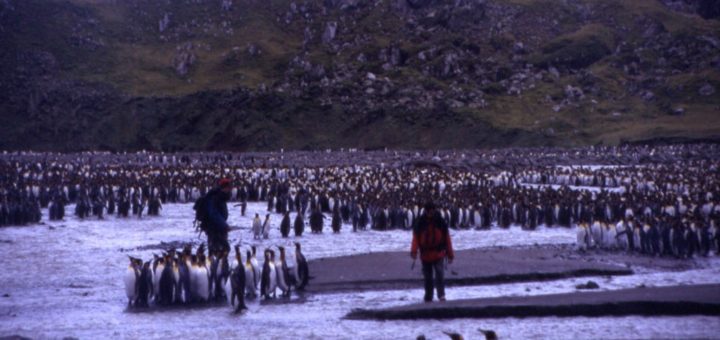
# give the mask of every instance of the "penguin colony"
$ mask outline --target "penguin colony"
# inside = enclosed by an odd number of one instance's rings
[[[300,243],[295,243],[295,261],[288,262],[286,248],[279,246],[274,249],[265,249],[262,266],[258,260],[255,246],[247,249],[244,259],[239,245],[234,246],[234,255],[226,252],[205,255],[205,247],[202,243],[193,253],[191,245],[186,246],[178,253],[174,248],[147,261],[129,256],[129,263],[124,276],[124,283],[129,308],[146,308],[153,304],[160,306],[185,305],[230,302],[236,313],[246,309],[245,299],[255,299],[259,297],[263,299],[289,298],[293,290],[302,290],[307,286],[309,278],[309,270],[307,262],[302,252]]]
[[[258,216],[253,225],[255,238],[265,238],[270,228],[270,214],[278,214],[280,232],[283,237],[303,235],[308,224],[312,233],[320,233],[328,221],[333,232],[340,232],[344,226],[351,226],[353,231],[409,229],[421,213],[421,203],[432,198],[451,228],[484,230],[493,227],[508,228],[514,224],[526,230],[533,230],[540,226],[578,228],[579,248],[623,248],[685,257],[718,249],[718,219],[720,215],[720,146],[699,144],[661,147],[632,146],[571,149],[541,149],[499,150],[427,155],[389,152],[227,154],[110,154],[94,153],[74,155],[28,154],[0,154],[0,166],[8,175],[2,183],[4,197],[21,197],[40,207],[49,206],[50,219],[63,218],[66,203],[76,203],[76,214],[82,218],[115,214],[123,218],[136,209],[140,218],[146,205],[158,214],[162,204],[193,201],[212,188],[219,177],[229,177],[235,186],[230,197],[243,216],[248,202],[267,202],[268,216]],[[596,168],[560,167],[548,165],[562,161],[576,164],[590,161],[624,166]],[[487,165],[450,167],[444,165],[475,157],[485,161]],[[8,214],[4,204],[0,209],[0,220]],[[633,238],[625,237],[627,226],[631,226]],[[658,245],[666,234],[672,234],[664,245]],[[387,165],[400,158],[408,158],[406,162]],[[613,226],[617,237],[614,243],[611,235]]]

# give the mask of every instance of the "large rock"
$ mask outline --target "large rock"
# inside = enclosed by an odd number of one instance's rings
[[[710,84],[705,84],[699,89],[698,93],[703,96],[710,96],[714,94],[715,94],[716,90],[714,86]]]
[[[335,39],[337,31],[337,22],[333,21],[331,21],[326,23],[324,32],[323,33],[322,37],[322,41],[325,45],[330,43]]]
[[[189,72],[190,68],[196,60],[196,56],[193,50],[194,46],[192,42],[190,42],[180,45],[176,49],[176,54],[173,60],[173,66],[177,74],[182,77],[186,76]]]
[[[158,24],[159,32],[162,33],[167,29],[170,23],[170,17],[168,13],[165,13],[163,17],[160,19]]]

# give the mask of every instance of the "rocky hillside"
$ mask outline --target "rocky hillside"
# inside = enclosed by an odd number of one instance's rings
[[[658,139],[718,139],[720,133],[720,2],[712,0],[119,0],[0,0],[0,149],[78,150],[99,148],[112,150],[149,149],[176,150],[227,149],[237,150],[310,149],[331,147],[456,148],[516,145],[575,145]]]

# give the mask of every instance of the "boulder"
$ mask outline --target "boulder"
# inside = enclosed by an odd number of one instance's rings
[[[323,33],[322,38],[322,42],[325,44],[329,44],[335,39],[337,31],[337,22],[333,21],[331,21],[326,23],[324,32]]]
[[[702,86],[701,87],[698,92],[701,96],[710,96],[714,94],[715,94],[716,90],[714,86],[710,84],[707,83]]]
[[[596,282],[592,281],[588,281],[588,282],[584,284],[576,285],[576,289],[583,290],[598,289],[600,288],[598,284]]]
[[[170,23],[170,17],[168,13],[165,13],[163,17],[159,20],[158,29],[159,27],[159,32],[162,33],[167,29]]]
[[[184,44],[180,45],[176,48],[176,54],[173,60],[173,66],[177,74],[182,77],[186,76],[189,72],[190,67],[193,65],[196,60],[196,56],[193,50],[194,47],[192,41]]]

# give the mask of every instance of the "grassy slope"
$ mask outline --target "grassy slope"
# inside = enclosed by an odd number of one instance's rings
[[[192,22],[192,18],[205,18],[202,26],[168,43],[158,31],[158,21],[166,11],[165,2],[146,1],[141,12],[124,3],[87,0],[49,0],[40,5],[34,1],[25,2],[38,15],[22,19],[28,23],[14,33],[18,49],[41,49],[51,51],[58,59],[63,77],[110,84],[128,96],[153,97],[182,97],[205,91],[231,89],[241,86],[253,89],[262,83],[271,84],[280,79],[290,59],[301,51],[304,26],[296,20],[288,26],[275,20],[287,11],[290,1],[236,1],[233,12],[222,12],[218,3],[196,4],[175,0],[171,26]],[[447,119],[447,127],[432,125],[448,132],[444,147],[467,146],[468,134],[475,143],[502,144],[503,135],[520,144],[543,142],[565,145],[604,143],[660,137],[715,137],[720,135],[719,98],[698,97],[697,89],[707,81],[720,88],[720,71],[711,69],[670,76],[665,87],[683,89],[662,100],[672,107],[686,107],[685,116],[669,116],[667,107],[625,94],[624,82],[628,76],[613,65],[616,56],[608,55],[588,67],[601,91],[601,95],[589,95],[576,106],[556,112],[543,100],[547,97],[561,97],[565,85],[576,85],[577,77],[566,74],[558,80],[541,81],[520,96],[500,95],[488,97],[489,107],[484,109],[460,109]],[[300,102],[262,116],[234,109],[204,117],[195,117],[204,111],[201,101],[174,109],[190,111],[167,117],[155,116],[152,109],[142,108],[131,124],[124,123],[126,116],[101,117],[100,136],[112,131],[116,143],[132,147],[138,130],[150,130],[150,146],[182,148],[184,144],[210,146],[224,139],[269,139],[268,144],[300,147],[392,145],[406,147],[435,145],[437,139],[414,138],[427,130],[422,124],[408,127],[403,117],[393,112],[372,121],[360,119],[336,106],[328,110],[313,104]],[[673,35],[718,34],[720,23],[669,11],[655,0],[585,0],[601,9],[587,24],[578,22],[574,8],[547,0],[496,0],[495,2],[517,6],[516,24],[501,39],[506,42],[523,41],[538,48],[526,60],[537,63],[559,46],[571,50],[591,41],[613,52],[620,42],[640,40],[642,32],[630,28],[641,16],[658,21]],[[511,56],[507,49],[493,48],[487,34],[478,29],[477,36],[464,36],[463,32],[440,30],[421,39],[407,40],[403,32],[403,21],[389,11],[376,10],[364,17],[358,17],[356,27],[341,24],[338,40],[349,40],[357,33],[367,34],[371,41],[360,50],[344,51],[335,57],[316,42],[309,51],[310,61],[324,63],[328,69],[341,63],[357,64],[354,58],[362,51],[375,56],[380,48],[396,42],[410,55],[433,46],[448,46],[448,41],[463,40],[477,44],[481,52],[479,57],[507,61]],[[74,29],[73,24],[82,16],[98,19],[102,31],[91,30],[105,42],[105,47],[92,51],[67,47],[67,37]],[[171,66],[178,41],[195,43],[197,60],[187,77],[178,77]],[[386,74],[397,84],[430,83],[446,90],[452,80],[424,77],[412,64]],[[557,28],[549,28],[534,22],[539,17],[558,18]],[[263,54],[253,58],[244,53],[248,44],[258,44]],[[364,71],[381,72],[379,63],[372,61],[362,67]],[[482,138],[472,134],[504,130],[499,137]],[[312,23],[317,41],[322,33],[324,20]],[[223,34],[220,24],[227,21],[235,34]],[[465,132],[452,134],[458,126],[468,127]],[[268,134],[267,129],[281,129],[283,133]],[[313,132],[312,142],[306,143],[308,130]],[[234,47],[241,49],[236,58],[232,56]],[[361,134],[355,127],[369,125]],[[330,16],[339,17],[342,13],[335,9]],[[622,117],[613,116],[612,112],[622,112]],[[379,6],[389,8],[389,0]]]

